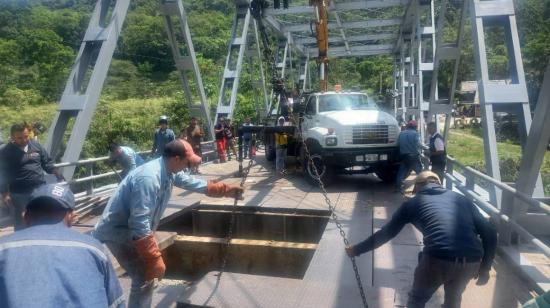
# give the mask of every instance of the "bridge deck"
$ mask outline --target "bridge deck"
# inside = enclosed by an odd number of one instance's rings
[[[343,250],[343,243],[332,219],[327,225],[317,249],[303,278],[296,279],[228,273],[222,276],[221,285],[207,305],[216,307],[359,307],[361,304],[351,265]],[[402,307],[406,302],[422,241],[421,234],[411,226],[407,226],[396,238],[372,253],[367,253],[357,259],[370,307]],[[380,228],[403,201],[403,197],[393,192],[392,187],[379,181],[375,176],[340,176],[333,186],[329,187],[329,197],[336,206],[338,214],[351,243],[356,243]],[[298,174],[290,174],[284,178],[274,177],[270,166],[260,157],[260,164],[254,166],[246,182],[245,200],[238,205],[280,208],[311,209],[328,209],[319,190],[309,184]],[[463,307],[496,307],[500,308],[517,307],[530,298],[530,293],[524,282],[517,277],[501,259],[497,258],[488,285],[477,286],[471,281],[463,297]],[[198,281],[162,280],[154,298],[155,306],[163,307],[175,306],[177,301],[201,306],[212,292],[216,273],[211,272]],[[163,219],[172,219],[177,214],[201,204],[232,205],[232,200],[207,198],[202,195],[176,189]],[[219,178],[236,183],[241,179],[232,177],[238,166],[234,161],[223,164],[213,164],[202,167],[203,178]],[[440,288],[427,307],[441,307],[443,292]],[[125,290],[129,292],[129,280],[123,277],[122,282]],[[93,218],[85,223],[93,224],[97,218]],[[82,227],[83,232],[89,231],[90,227]]]
[[[220,286],[207,305],[215,307],[357,307],[361,305],[350,262],[343,252],[343,243],[334,224],[331,220],[327,226],[317,249],[303,279],[295,279],[230,273],[223,275]],[[366,254],[357,259],[370,307],[399,307],[405,304],[422,242],[421,234],[411,226],[407,226],[397,237],[374,252]],[[329,188],[329,197],[336,206],[338,214],[352,244],[361,240],[383,225],[403,200],[401,195],[393,193],[391,186],[382,183],[373,176],[340,176],[335,184]],[[274,177],[270,165],[260,159],[260,165],[254,166],[246,183],[245,200],[239,205],[284,208],[311,209],[327,209],[324,199],[319,190],[305,182],[300,175],[292,173],[285,178]],[[524,282],[515,275],[501,259],[497,258],[488,285],[477,286],[471,281],[463,297],[463,307],[518,307],[531,296]],[[198,281],[187,283],[180,281],[163,281],[154,300],[161,306],[174,306],[176,300],[194,305],[203,305],[212,292],[217,272],[211,272]],[[170,204],[178,208],[199,200],[207,204],[230,205],[229,199],[206,199],[202,196],[186,192],[176,192]],[[235,161],[224,164],[207,166],[202,169],[206,177],[217,176],[233,182],[239,181],[231,176],[237,168]],[[440,307],[444,295],[441,288],[429,303],[428,307]]]

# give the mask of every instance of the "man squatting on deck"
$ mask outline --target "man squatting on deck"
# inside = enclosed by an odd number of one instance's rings
[[[183,170],[198,165],[202,160],[194,153],[190,144],[186,141],[178,139],[166,145],[162,156],[132,170],[120,184],[108,203],[92,234],[96,238],[105,243],[132,280],[128,307],[150,307],[156,279],[162,278],[166,269],[154,233],[166,208],[171,195],[173,185],[191,191],[203,193],[211,197],[235,197],[242,198],[243,188],[239,186],[196,179],[186,174]]]
[[[381,246],[396,236],[407,223],[411,223],[423,233],[424,250],[419,254],[419,263],[415,270],[412,289],[409,293],[407,308],[422,308],[440,286],[444,285],[445,294],[443,308],[460,308],[461,298],[469,280],[477,277],[477,284],[482,285],[487,283],[491,266],[495,253],[497,241],[497,234],[491,223],[483,217],[473,203],[463,196],[441,187],[438,175],[429,171],[423,171],[416,177],[414,190],[416,196],[399,207],[389,222],[378,231],[362,242],[354,246],[347,246],[346,251],[350,257],[357,256]]]
[[[70,228],[74,219],[75,202],[74,195],[68,187],[57,184],[45,184],[35,189],[30,195],[23,215],[26,228],[0,238],[0,307],[26,308],[61,307],[101,307],[124,308],[124,297],[119,281],[104,247],[95,239]]]

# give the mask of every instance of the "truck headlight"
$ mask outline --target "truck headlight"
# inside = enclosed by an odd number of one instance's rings
[[[337,137],[327,137],[326,139],[325,137],[325,142],[326,146],[336,146],[337,144]]]
[[[379,156],[379,160],[383,161],[387,161],[388,159],[388,155],[386,154],[382,154]]]

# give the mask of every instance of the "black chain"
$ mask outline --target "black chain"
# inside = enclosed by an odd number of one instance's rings
[[[346,234],[340,222],[339,221],[335,211],[335,206],[333,206],[319,174],[316,165],[311,157],[309,150],[305,142],[302,137],[302,146],[304,147],[305,155],[308,160],[308,164],[311,164],[312,169],[314,173],[314,177],[317,182],[319,186],[331,213],[331,217],[339,231],[340,234],[346,247],[350,244],[346,236]],[[362,283],[358,267],[356,263],[355,257],[350,257],[360,294],[364,307],[368,308],[368,304]],[[304,172],[308,172],[307,171],[308,166],[301,166],[304,168]]]
[[[234,227],[235,215],[237,207],[239,196],[235,196],[234,203],[232,209],[230,222],[229,227],[225,241],[226,241],[224,256],[222,260],[222,265],[218,276],[218,280],[221,279],[221,276],[225,269],[228,257],[229,248],[232,235]],[[248,165],[243,174],[240,185],[242,187],[244,187],[245,182],[252,166],[255,161],[251,158]]]
[[[206,305],[211,299],[219,287],[222,275],[224,273],[227,263],[229,252],[230,243],[232,238],[233,228],[234,230],[235,215],[239,198],[240,196],[236,194],[234,201],[231,214],[230,222],[227,234],[225,240],[225,247],[224,251],[221,265],[216,281],[215,285],[211,293],[203,305]],[[244,187],[245,182],[249,173],[254,162],[253,156],[250,154],[251,158],[247,167],[244,171],[240,184],[241,187]]]

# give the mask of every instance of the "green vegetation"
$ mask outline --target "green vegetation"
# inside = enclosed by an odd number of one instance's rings
[[[7,0],[0,2],[0,132],[5,139],[9,125],[19,121],[42,122],[48,127],[56,108],[55,104],[60,98],[96,0]],[[177,131],[184,126],[190,115],[184,102],[179,76],[175,69],[162,18],[158,13],[158,0],[137,0],[131,2],[130,8],[86,143],[83,157],[103,155],[108,140],[117,140],[145,150],[150,146],[152,133],[158,114],[165,113],[170,116],[173,128]],[[224,0],[184,0],[190,26],[208,100],[213,110],[217,102],[220,82],[231,31],[234,3]],[[519,0],[514,2],[531,104],[536,102],[546,64],[550,56],[550,1]],[[329,84],[342,84],[346,89],[368,90],[373,97],[389,105],[388,90],[393,88],[393,60],[391,56],[331,59],[329,70]],[[243,67],[235,117],[238,122],[247,116],[255,117],[257,113],[256,105],[261,102],[262,96],[253,82],[258,73],[258,65]],[[508,78],[509,70],[503,32],[493,27],[487,27],[487,53],[491,76],[495,79]],[[469,135],[456,138],[458,131],[451,136],[450,150],[459,160],[483,170],[481,140]],[[470,21],[466,25],[464,43],[458,81],[476,79]],[[502,161],[509,165],[503,167],[505,179],[514,177],[514,169],[519,157],[519,147],[503,142],[499,147]],[[452,2],[447,18],[449,26],[445,28],[444,41],[449,42],[456,38],[460,14]],[[440,71],[440,96],[444,98],[451,76],[451,66],[443,62]],[[546,159],[544,170],[546,182],[550,182],[550,166]],[[424,93],[429,89],[429,77],[426,76]],[[287,87],[291,88],[297,80],[288,79]],[[312,60],[312,72],[316,71]]]
[[[177,103],[169,97],[150,99],[133,99],[112,102],[100,101],[91,125],[85,144],[84,157],[90,153],[94,155],[106,155],[109,140],[116,140],[135,147],[141,150],[150,148],[152,144],[152,136],[158,120],[158,114],[167,113],[170,108]],[[0,111],[2,115],[1,130],[8,133],[10,124],[25,121],[32,123],[41,122],[47,126],[51,123],[56,107],[55,103],[41,106],[35,106],[17,111],[5,106],[0,106]],[[40,135],[40,141],[45,141],[46,135]]]
[[[468,130],[451,130],[448,142],[448,154],[456,159],[461,163],[465,165],[470,166],[485,173],[483,140],[479,137],[471,134]],[[515,182],[517,177],[521,160],[521,146],[506,142],[502,142],[498,144],[498,149],[501,171],[502,180],[506,182]],[[545,188],[545,193],[550,195],[550,155],[547,151],[541,170],[541,174]]]

